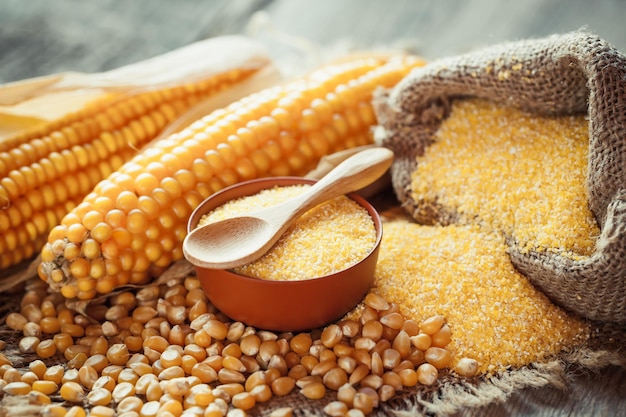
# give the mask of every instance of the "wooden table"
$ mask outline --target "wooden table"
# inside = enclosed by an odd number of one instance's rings
[[[485,0],[416,1],[406,0],[381,1],[337,0],[188,0],[175,2],[164,0],[101,0],[92,2],[31,0],[0,0],[0,83],[63,71],[101,71],[150,57],[207,37],[246,32],[268,41],[275,39],[275,31],[307,42],[325,57],[348,50],[381,47],[407,48],[429,59],[460,53],[496,42],[566,32],[584,27],[601,36],[621,50],[626,51],[626,3],[619,0],[533,0],[513,2]],[[573,376],[566,390],[552,388],[526,389],[513,393],[506,401],[480,410],[470,409],[460,412],[460,416],[478,415],[493,416],[509,415],[524,416],[609,416],[626,415],[626,370],[610,366],[597,374],[584,373]],[[272,49],[278,58],[293,56],[298,50],[282,46]]]

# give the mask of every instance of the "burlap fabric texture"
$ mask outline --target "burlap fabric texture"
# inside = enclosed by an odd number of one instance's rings
[[[375,135],[381,144],[394,150],[396,159],[392,167],[392,184],[399,200],[417,222],[424,224],[449,224],[455,222],[455,212],[432,201],[413,201],[410,190],[411,174],[416,169],[416,157],[422,155],[441,122],[447,116],[452,100],[467,97],[481,98],[544,115],[587,113],[589,122],[589,151],[588,170],[589,206],[602,230],[592,256],[577,261],[548,252],[521,253],[512,239],[508,238],[510,256],[514,266],[558,305],[589,319],[622,324],[626,321],[626,57],[602,39],[583,30],[545,38],[504,43],[465,54],[438,60],[416,70],[390,91],[382,92],[374,99],[380,124]]]

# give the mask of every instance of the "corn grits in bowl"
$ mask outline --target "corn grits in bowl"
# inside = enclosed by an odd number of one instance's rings
[[[372,285],[382,233],[381,221],[377,212],[366,200],[355,194],[350,194],[326,202],[306,213],[294,223],[269,252],[255,262],[231,270],[196,268],[196,273],[210,301],[225,314],[231,318],[259,328],[281,331],[297,331],[320,327],[340,318],[357,304]],[[199,205],[189,219],[188,232],[201,224],[241,214],[252,209],[270,206],[301,193],[315,181],[296,177],[274,177],[254,180],[234,185],[215,194]]]

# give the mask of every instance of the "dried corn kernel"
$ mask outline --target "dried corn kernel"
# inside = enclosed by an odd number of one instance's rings
[[[273,393],[278,396],[284,396],[290,393],[295,387],[295,380],[290,377],[280,377],[271,382],[271,388]]]
[[[469,358],[462,358],[458,360],[458,361],[454,369],[459,375],[466,376],[474,376],[477,372],[479,367],[477,361],[473,359]]]
[[[320,382],[313,382],[308,384],[301,388],[300,393],[306,397],[310,399],[319,399],[323,398],[326,393],[326,387]]]
[[[293,413],[293,411],[292,407],[281,407],[274,410],[270,413],[269,417],[292,417]]]
[[[79,383],[71,381],[67,382],[63,383],[59,391],[59,393],[64,400],[69,402],[76,403],[81,402],[85,395],[83,387]]]
[[[25,395],[29,393],[32,389],[31,385],[25,382],[19,381],[13,381],[15,382],[10,382],[4,386],[5,387],[1,390],[5,393],[11,395]]]
[[[424,363],[418,367],[417,372],[417,378],[420,383],[427,386],[432,385],[435,383],[438,377],[438,371],[436,367],[428,363]]]

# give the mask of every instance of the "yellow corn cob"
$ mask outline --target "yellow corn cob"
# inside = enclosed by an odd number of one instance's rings
[[[197,103],[247,78],[258,69],[253,67],[232,69],[195,83],[131,95],[111,94],[87,106],[82,110],[29,131],[0,141],[0,269],[15,265],[39,251],[45,242],[49,231],[92,190],[95,185],[114,171],[136,154],[138,149],[156,137],[164,128]]]
[[[96,186],[94,190],[52,230],[41,254],[40,277],[48,282],[52,289],[61,292],[66,298],[88,300],[99,294],[105,294],[124,284],[141,284],[160,273],[174,261],[182,258],[182,242],[186,234],[186,223],[193,209],[205,198],[228,185],[258,177],[282,175],[302,175],[314,167],[322,156],[343,149],[372,143],[371,128],[376,122],[371,104],[372,92],[379,87],[391,87],[422,61],[409,56],[400,59],[361,58],[321,68],[305,78],[253,94],[203,118],[182,131],[154,143]]]

